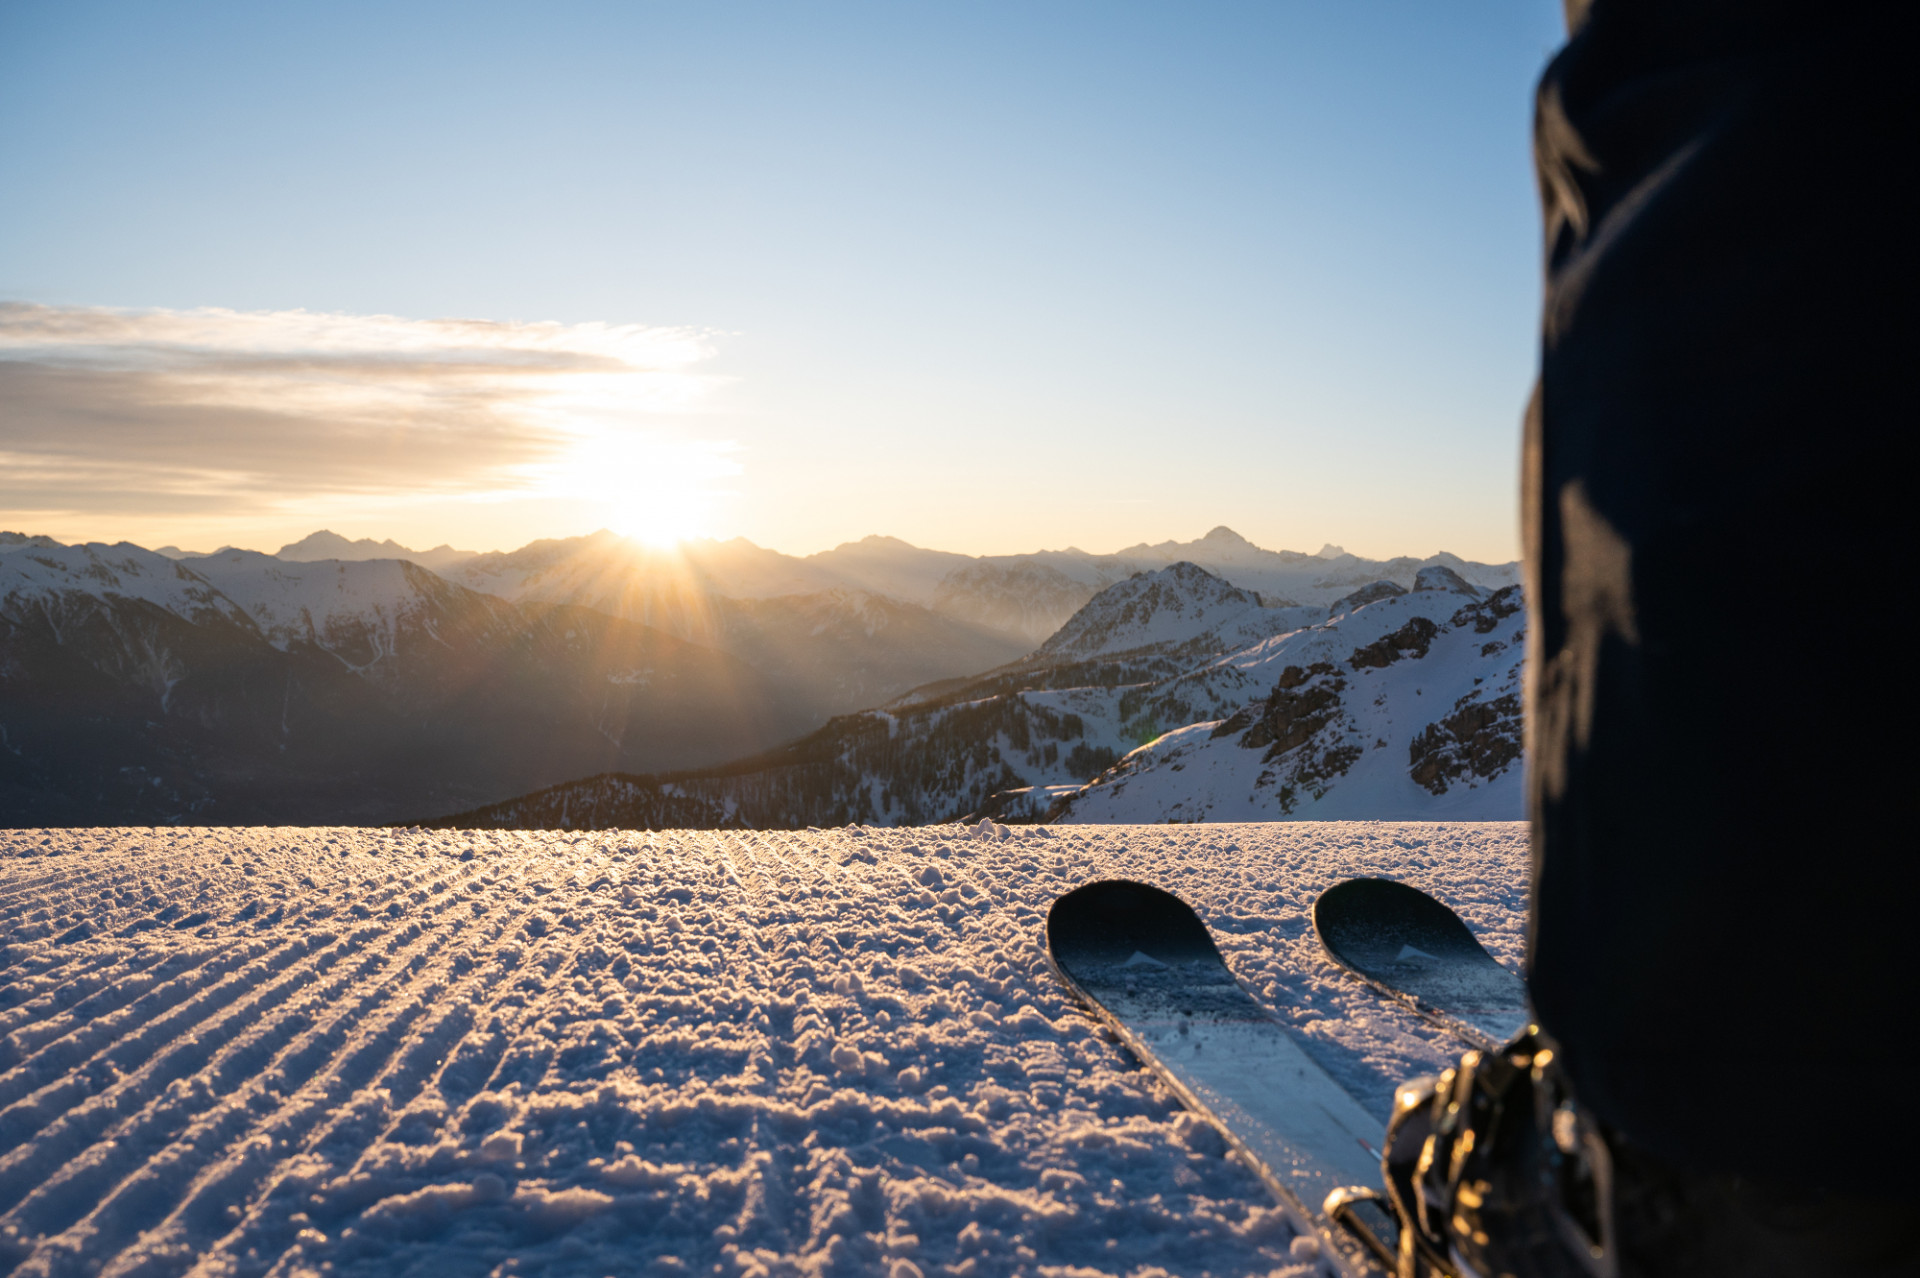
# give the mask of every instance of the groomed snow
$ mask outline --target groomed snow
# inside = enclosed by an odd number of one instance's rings
[[[1237,974],[1383,1119],[1394,1081],[1441,1067],[1448,1047],[1435,1031],[1342,978],[1318,953],[1307,912],[1320,889],[1347,876],[1384,873],[1452,902],[1502,961],[1518,962],[1528,857],[1523,825],[1350,823],[1247,825],[570,834],[299,829],[0,831],[0,1266],[35,1275],[892,1274],[1311,1274],[1317,1269],[1255,1179],[1064,998],[1041,953],[1044,912],[1058,893],[1094,877],[1137,877],[1179,892],[1209,921]]]

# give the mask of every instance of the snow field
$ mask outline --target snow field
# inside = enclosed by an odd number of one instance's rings
[[[1389,874],[1450,901],[1504,961],[1519,956],[1528,847],[1522,825],[1354,823],[1247,825],[564,834],[293,829],[0,831],[0,1264],[21,1275],[674,1274],[1220,1274],[1316,1272],[1316,1263],[1253,1177],[1064,997],[1041,952],[1045,911],[1058,894],[1093,877],[1138,877],[1182,894],[1207,918],[1231,964],[1320,1061],[1384,1119],[1394,1082],[1441,1066],[1449,1051],[1437,1032],[1351,983],[1320,956],[1308,913],[1319,890],[1352,874]]]

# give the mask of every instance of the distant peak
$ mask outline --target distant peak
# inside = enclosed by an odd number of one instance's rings
[[[321,529],[298,541],[287,544],[274,553],[274,557],[297,562],[308,562],[323,559],[360,559],[409,556],[414,552],[390,540],[376,541],[370,538],[351,540],[330,530]],[[223,547],[221,553],[232,547]]]
[[[348,539],[328,529],[320,529],[297,541],[289,543],[281,549],[284,551],[315,547],[347,546],[351,544]]]
[[[1336,601],[1330,608],[1330,616],[1340,616],[1353,611],[1370,603],[1407,594],[1406,590],[1393,581],[1382,579],[1373,582]]]
[[[1349,554],[1343,548],[1331,543],[1327,543],[1316,553],[1315,558],[1332,560],[1343,557]]]
[[[0,546],[8,546],[44,549],[55,549],[64,548],[62,543],[47,536],[4,531],[0,531]]]
[[[1252,545],[1245,538],[1225,525],[1213,527],[1201,540],[1205,542],[1216,543],[1224,543],[1236,545]]]
[[[1419,569],[1416,578],[1415,591],[1443,591],[1468,595],[1477,598],[1483,593],[1450,568],[1443,565],[1433,565]]]
[[[328,552],[349,548],[352,544],[349,540],[331,530],[320,529],[297,541],[288,543],[275,552],[277,557],[298,559],[329,557]]]

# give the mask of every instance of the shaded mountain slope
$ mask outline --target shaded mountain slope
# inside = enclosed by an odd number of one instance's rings
[[[566,605],[525,608],[457,586],[415,565],[396,561],[288,565],[244,551],[180,564],[135,546],[16,549],[0,556],[0,796],[11,824],[226,822],[381,821],[431,805],[457,806],[610,767],[658,769],[738,756],[800,731],[805,713],[783,704],[769,681],[742,661],[634,623]]]
[[[656,627],[685,639],[736,655],[772,679],[787,702],[811,714],[810,727],[832,715],[875,705],[930,680],[974,673],[1019,656],[1031,647],[1025,640],[968,621],[938,614],[916,602],[869,591],[858,580],[892,580],[884,570],[902,558],[894,546],[872,547],[798,560],[744,541],[690,543],[673,552],[656,552],[604,532],[585,538],[535,543],[511,554],[479,556],[450,572],[454,580],[517,602],[569,603]],[[905,547],[911,563],[962,558]]]
[[[995,667],[1026,652],[1026,644],[991,631],[962,624],[913,604],[862,592],[836,590],[812,595],[717,601],[714,610],[720,621],[719,648],[744,660],[781,688],[789,703],[820,718],[880,704],[933,680]]]

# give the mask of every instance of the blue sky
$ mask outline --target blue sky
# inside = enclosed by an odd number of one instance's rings
[[[1527,137],[1532,83],[1560,37],[1557,4],[1359,4],[102,4],[66,1],[0,7],[0,302],[0,369],[18,389],[0,412],[0,448],[19,480],[0,484],[0,520],[58,536],[274,546],[324,524],[346,533],[489,548],[611,525],[732,536],[802,553],[876,531],[972,553],[1194,537],[1223,522],[1265,546],[1506,558],[1516,553],[1517,426],[1533,369],[1539,243]],[[394,322],[416,323],[426,357],[389,360]],[[480,345],[427,321],[492,321]],[[300,312],[330,316],[325,359]],[[537,378],[501,372],[494,359],[545,361]],[[612,355],[599,325],[631,335]]]

